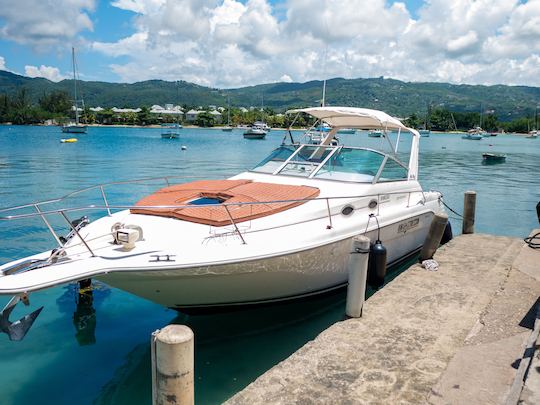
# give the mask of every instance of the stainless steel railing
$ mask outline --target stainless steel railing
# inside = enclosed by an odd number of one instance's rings
[[[190,177],[180,176],[162,176],[164,177],[146,178],[133,180],[112,182],[87,187],[67,194],[61,197],[12,207],[0,208],[0,221],[6,221],[40,217],[61,248],[64,244],[48,220],[46,216],[57,215],[62,217],[71,229],[78,237],[93,257],[94,253],[88,244],[73,225],[67,213],[86,211],[106,211],[109,216],[116,210],[137,209],[173,209],[219,207],[213,204],[189,205],[191,204],[173,205],[143,206],[127,205],[111,205],[107,197],[105,188],[109,186],[142,183],[156,181],[163,181],[169,187],[172,179],[191,179],[202,178],[197,176]],[[318,197],[306,199],[294,199],[248,202],[224,202],[219,204],[226,212],[235,232],[240,238],[243,244],[247,243],[230,210],[235,207],[265,205],[289,203],[304,203],[318,201],[324,201],[326,206],[326,215],[328,222],[327,228],[333,228],[332,218],[333,214],[331,208],[330,201],[345,199],[370,199],[376,201],[377,215],[379,215],[381,196],[400,195],[407,195],[407,207],[411,207],[411,194],[421,194],[421,198],[416,204],[425,203],[426,199],[422,191],[418,190],[411,190],[367,195],[349,195],[326,197]],[[70,198],[94,190],[99,190],[104,205],[93,204],[74,207],[69,207],[53,209],[42,209],[46,205],[62,202]],[[8,215],[4,214],[18,211],[32,207],[36,212]],[[309,220],[318,220],[324,217],[314,218]],[[368,205],[356,209],[368,208]]]

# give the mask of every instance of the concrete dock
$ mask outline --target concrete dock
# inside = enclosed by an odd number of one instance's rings
[[[274,367],[229,400],[227,404],[352,404],[371,403],[496,404],[513,403],[540,404],[540,358],[537,350],[534,354],[525,346],[535,346],[540,320],[536,321],[538,299],[540,295],[540,250],[532,250],[520,239],[477,234],[459,236],[438,250],[434,257],[440,265],[439,271],[429,271],[415,264],[366,301],[362,317],[336,323],[287,359]],[[532,360],[532,364],[525,379],[524,365]]]

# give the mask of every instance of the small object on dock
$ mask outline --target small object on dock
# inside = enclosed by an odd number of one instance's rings
[[[181,146],[181,150],[187,150],[187,146],[183,145]]]
[[[422,248],[420,255],[420,261],[422,262],[426,260],[431,259],[439,246],[443,237],[446,226],[448,222],[448,215],[444,213],[436,213],[433,218],[427,235]]]
[[[174,403],[190,405],[194,405],[194,335],[191,329],[184,325],[179,325],[171,324],[162,329],[152,333],[151,342],[152,391],[152,405]],[[174,397],[174,401],[169,400]]]
[[[346,305],[346,315],[355,318],[361,317],[363,305],[365,300],[365,294],[367,278],[367,274],[370,246],[370,241],[368,237],[361,235],[353,238],[352,247],[352,251],[349,257],[348,268],[348,281]]]
[[[462,234],[470,234],[474,233],[475,212],[476,200],[476,191],[466,191],[464,195],[464,207],[462,227]]]
[[[439,269],[439,265],[438,262],[433,259],[426,259],[428,260],[423,260],[421,263],[422,267],[423,267],[427,270],[432,271],[436,271]]]

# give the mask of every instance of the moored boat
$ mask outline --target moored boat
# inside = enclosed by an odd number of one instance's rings
[[[75,118],[75,122],[71,122],[63,125],[62,130],[63,133],[87,133],[87,126],[80,123],[79,110],[80,109],[84,111],[84,102],[83,97],[79,101],[78,94],[78,89],[77,85],[79,80],[76,61],[75,56],[75,50],[76,49],[72,48],[72,61],[73,73],[74,95],[74,104]],[[81,107],[78,107],[80,103]]]
[[[379,129],[373,129],[368,132],[368,137],[379,137],[383,136],[383,130]]]
[[[180,129],[182,129],[182,125],[178,123],[165,123],[161,124],[161,138],[164,139],[178,139],[180,136]]]
[[[345,128],[338,130],[337,134],[354,134],[356,133],[356,129],[352,128]]]
[[[476,127],[474,128],[469,130],[466,135],[462,136],[462,139],[475,140],[482,140],[486,133],[482,129],[481,127]]]
[[[483,162],[487,164],[492,163],[502,163],[506,161],[507,154],[497,153],[483,153],[482,155],[483,159]]]
[[[28,205],[0,209],[0,220],[45,219],[57,215],[72,231],[62,239],[50,228],[57,245],[54,249],[0,266],[0,295],[29,293],[72,281],[94,278],[168,307],[193,310],[274,302],[308,296],[339,288],[347,283],[347,266],[352,237],[361,234],[380,239],[387,247],[389,264],[419,250],[424,241],[434,214],[444,210],[440,193],[423,190],[418,180],[419,134],[383,112],[349,107],[318,107],[291,111],[312,116],[329,123],[333,128],[320,145],[295,143],[281,145],[254,168],[230,178],[169,185],[134,203],[110,206],[106,194],[114,184],[97,186],[77,193],[77,201],[81,201],[82,192],[97,191],[103,195],[103,203],[74,207],[67,197],[52,201],[35,202],[36,213],[27,214]],[[398,130],[397,135],[385,135],[380,149],[330,144],[341,127],[353,127],[364,131],[379,127]],[[92,222],[85,219],[72,221],[84,211],[93,212],[105,211],[107,215]],[[396,143],[397,137],[409,137],[411,142]],[[406,143],[409,150],[397,150]]]
[[[266,127],[268,126],[264,123],[257,120],[254,124],[243,133],[243,137],[247,139],[265,139],[267,132]]]

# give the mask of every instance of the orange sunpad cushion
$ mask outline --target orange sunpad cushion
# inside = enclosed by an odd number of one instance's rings
[[[131,209],[132,213],[170,217],[193,222],[216,226],[231,225],[231,218],[237,223],[259,218],[289,209],[305,203],[305,201],[283,201],[283,200],[304,200],[314,198],[319,195],[319,188],[304,186],[285,185],[272,183],[254,182],[250,180],[206,180],[182,184],[164,188],[142,199],[134,205],[139,206],[184,206],[199,198],[216,198],[228,204],[241,203],[253,203],[264,202],[260,204],[232,205],[225,206],[220,204],[203,206],[195,205],[187,207],[169,208],[137,208]],[[266,201],[280,201],[284,202],[264,203]]]

